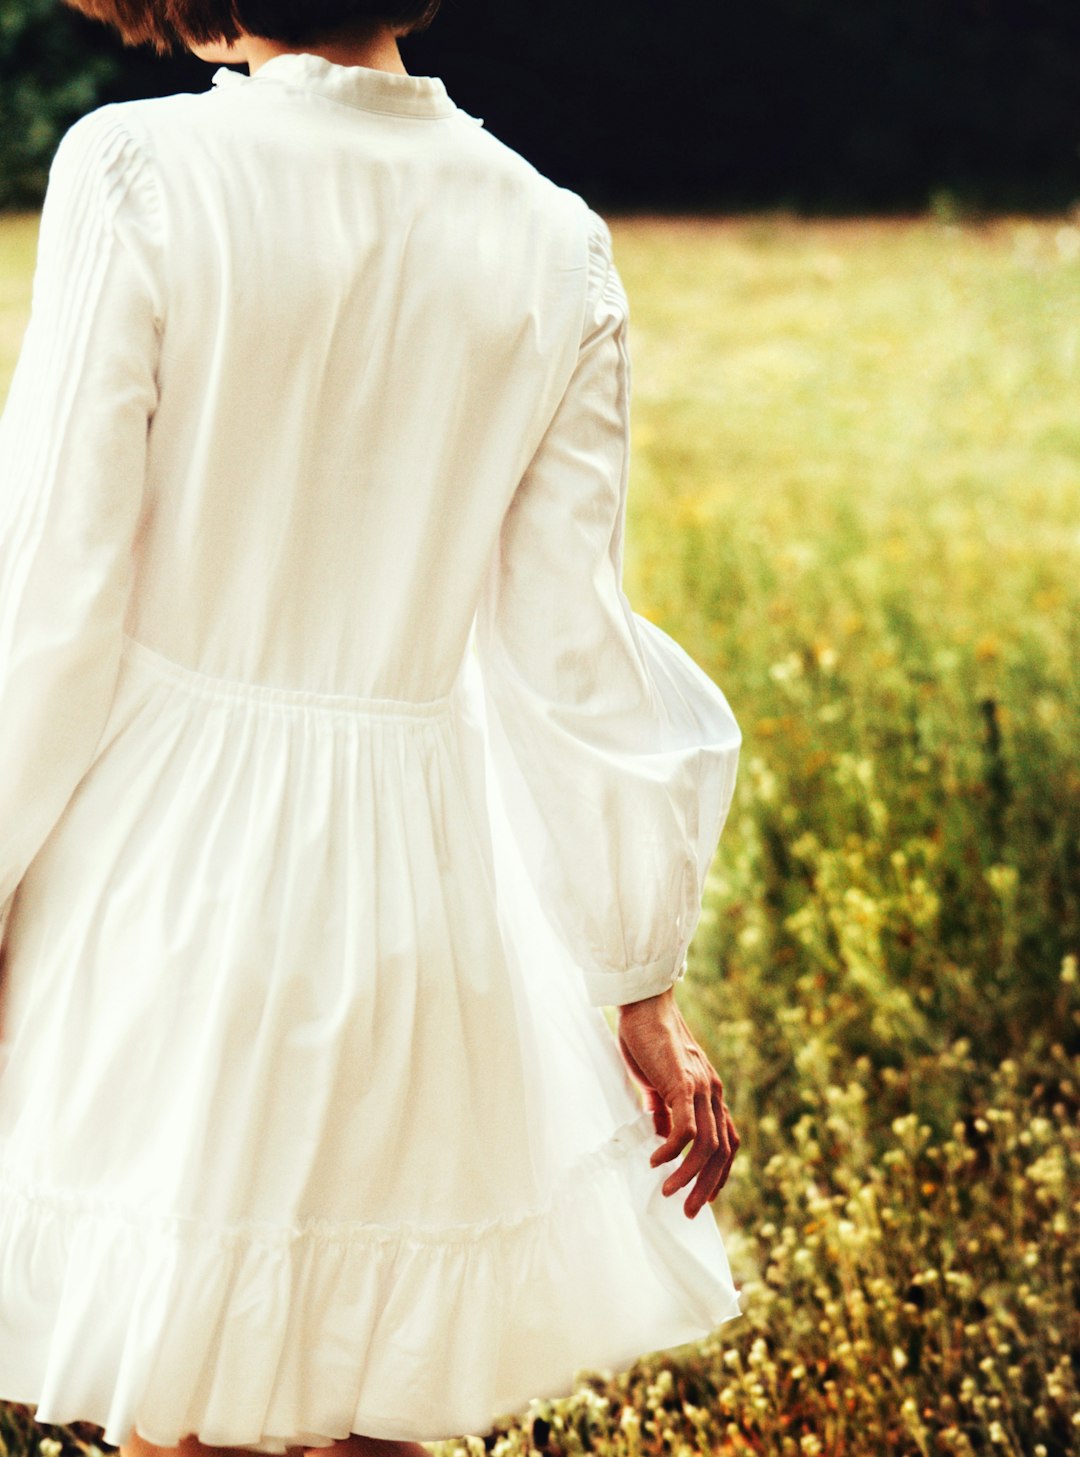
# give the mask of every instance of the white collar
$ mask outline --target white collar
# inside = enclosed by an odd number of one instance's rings
[[[362,109],[421,117],[446,117],[461,112],[448,94],[444,83],[439,77],[395,72],[356,65],[345,65],[311,52],[296,51],[276,53],[250,74],[222,65],[212,75],[212,85],[222,88],[257,87],[261,93],[281,88],[314,92],[337,102]]]

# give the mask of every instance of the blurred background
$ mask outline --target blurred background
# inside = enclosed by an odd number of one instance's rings
[[[804,212],[938,208],[1062,209],[1080,196],[1080,9],[1064,0],[741,0],[715,6],[702,0],[546,1],[542,8],[519,0],[445,0],[435,26],[402,44],[408,69],[442,75],[455,99],[548,173],[608,207],[704,209],[789,208]],[[163,61],[148,49],[124,51],[102,27],[48,0],[3,0],[0,17],[0,205],[37,199],[59,126],[98,100],[208,86],[210,69],[192,58]]]
[[[584,1373],[571,1400],[539,1404],[458,1452],[561,1453],[1078,1457],[1080,1441],[1080,368],[1080,8],[1058,0],[731,0],[726,4],[446,0],[432,30],[402,43],[408,70],[443,76],[451,96],[501,138],[607,215],[631,308],[633,451],[625,585],[633,605],[677,638],[724,688],[745,734],[736,797],[713,869],[679,1004],[720,1070],[743,1142],[730,1182],[714,1204],[747,1312],[701,1345],[643,1360],[627,1374]],[[12,367],[28,313],[39,202],[57,138],[74,117],[106,100],[209,87],[213,65],[133,51],[52,0],[0,0],[0,389]],[[19,1408],[0,1409],[0,1442],[23,1453],[42,1437]],[[98,1443],[89,1427],[50,1430],[43,1457]]]

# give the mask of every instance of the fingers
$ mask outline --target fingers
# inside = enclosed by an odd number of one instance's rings
[[[689,1142],[693,1145],[680,1166],[668,1176],[663,1185],[663,1194],[668,1197],[696,1178],[694,1186],[683,1205],[687,1217],[694,1218],[704,1204],[712,1200],[727,1181],[740,1140],[723,1098],[723,1084],[714,1076],[703,1088],[688,1084],[673,1101],[670,1114],[671,1132],[650,1157],[653,1167],[672,1158]]]
[[[706,1202],[713,1199],[728,1179],[739,1140],[734,1124],[724,1102],[722,1080],[688,1032],[682,1047],[676,1037],[674,1048],[661,1038],[659,1051],[649,1043],[641,1056],[635,1058],[626,1043],[636,1038],[636,1023],[620,1024],[620,1043],[629,1068],[645,1086],[655,1134],[663,1140],[649,1155],[652,1168],[673,1159],[689,1145],[689,1152],[663,1183],[662,1192],[667,1197],[695,1181],[682,1207],[689,1218],[695,1217]],[[669,1073],[671,1060],[677,1067]],[[646,1065],[651,1076],[642,1073]]]
[[[740,1139],[729,1111],[724,1104],[724,1113],[729,1133],[730,1157],[717,1187],[717,1192],[727,1181],[735,1155],[741,1143]]]
[[[701,1110],[698,1117],[698,1134],[694,1148],[678,1171],[667,1182],[673,1190],[682,1186],[697,1175],[696,1182],[684,1204],[684,1211],[688,1217],[694,1217],[705,1202],[715,1182],[714,1168],[717,1158],[727,1159],[728,1153],[727,1128],[722,1116],[717,1120],[717,1110],[713,1102],[711,1085],[697,1093],[695,1107]]]
[[[664,1195],[670,1195],[699,1175],[720,1148],[727,1149],[727,1125],[722,1125],[722,1132],[718,1128],[711,1097],[711,1086],[707,1083],[694,1089],[692,1097],[694,1132],[692,1148],[677,1170],[670,1174],[663,1186]],[[688,1215],[699,1207],[703,1199],[703,1190],[700,1181],[687,1200],[685,1208]]]
[[[729,1111],[723,1101],[722,1095],[714,1095],[714,1107],[718,1124],[725,1129],[726,1135],[720,1146],[702,1171],[695,1189],[687,1200],[686,1211],[689,1217],[693,1217],[704,1204],[714,1199],[728,1179],[740,1141]],[[699,1189],[703,1193],[698,1197]]]

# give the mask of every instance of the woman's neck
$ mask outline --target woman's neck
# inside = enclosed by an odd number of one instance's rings
[[[237,47],[237,60],[247,60],[250,74],[254,74],[261,65],[275,55],[295,51],[306,51],[323,56],[330,61],[345,65],[358,65],[376,69],[406,74],[399,50],[397,37],[392,27],[385,24],[349,35],[343,32],[335,39],[304,46],[289,46],[258,36],[245,36]]]

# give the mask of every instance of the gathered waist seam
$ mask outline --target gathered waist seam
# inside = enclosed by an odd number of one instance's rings
[[[125,632],[123,636],[123,656],[194,695],[226,702],[257,704],[272,708],[299,710],[314,709],[351,716],[410,720],[440,718],[450,714],[454,705],[455,691],[426,701],[363,696],[285,687],[211,675],[170,658]]]

